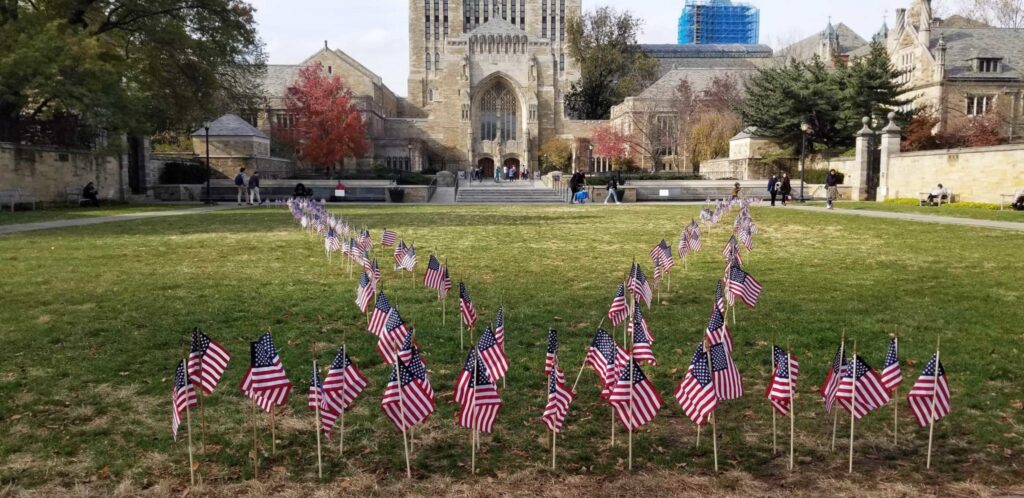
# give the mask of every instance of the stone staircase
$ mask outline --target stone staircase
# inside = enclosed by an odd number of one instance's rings
[[[481,187],[459,188],[455,201],[459,203],[506,204],[560,204],[565,202],[555,190],[547,188],[496,187]]]

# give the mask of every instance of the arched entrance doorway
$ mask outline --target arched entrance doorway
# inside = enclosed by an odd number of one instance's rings
[[[509,171],[509,175],[512,175],[513,168],[515,168],[515,176],[510,179],[517,180],[521,172],[521,167],[519,159],[514,157],[508,157],[503,162],[503,167]]]
[[[480,168],[482,178],[493,178],[494,172],[494,159],[487,157],[483,157],[478,160],[478,168]]]

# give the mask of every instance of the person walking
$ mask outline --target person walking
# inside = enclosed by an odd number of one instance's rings
[[[834,209],[834,202],[838,197],[838,176],[835,169],[831,169],[825,178],[826,194],[826,199],[827,209]]]
[[[777,174],[773,174],[771,178],[769,179],[767,187],[770,197],[771,206],[775,206],[778,190],[779,183]]]
[[[248,195],[247,188],[247,181],[245,173],[245,167],[241,167],[233,182],[237,188],[237,205],[242,205],[243,200],[247,199]]]
[[[502,170],[502,175],[503,179],[507,180],[509,179],[508,174],[509,169],[507,165],[503,165]]]
[[[782,175],[781,184],[779,191],[782,196],[781,202],[783,206],[786,206],[790,196],[792,189],[790,179],[787,173],[783,171]]]
[[[611,177],[607,184],[607,194],[603,204],[608,204],[609,199],[613,199],[616,204],[620,204],[619,198],[617,192],[618,184],[615,177]]]
[[[249,196],[249,205],[254,205],[254,198],[256,204],[262,204],[262,201],[260,197],[259,186],[260,188],[260,179],[258,171],[254,171],[248,182]]]

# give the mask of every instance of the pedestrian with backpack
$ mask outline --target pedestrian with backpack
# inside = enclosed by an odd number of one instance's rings
[[[241,167],[233,182],[237,188],[237,205],[242,205],[243,200],[247,200],[248,196],[247,185],[247,181],[245,173],[245,167]]]
[[[250,205],[254,204],[254,198],[255,200],[255,204],[262,204],[262,201],[260,197],[259,184],[260,180],[259,171],[254,171],[252,175],[248,181],[249,193],[249,203]]]

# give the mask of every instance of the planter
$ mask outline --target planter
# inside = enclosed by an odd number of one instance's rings
[[[395,203],[402,203],[404,199],[405,193],[404,189],[400,188],[389,188],[388,191],[390,202]]]

